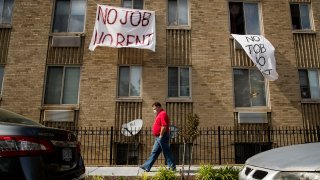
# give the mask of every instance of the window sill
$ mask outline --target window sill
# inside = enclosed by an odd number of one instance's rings
[[[48,35],[51,36],[77,36],[84,37],[85,35],[85,33],[83,32],[52,32]]]
[[[234,108],[234,112],[271,112],[271,109],[267,107],[243,107],[239,108]]]
[[[316,104],[320,103],[320,99],[303,99],[302,98],[301,103],[316,103]]]
[[[191,30],[191,26],[181,26],[178,25],[174,26],[167,26],[167,30]]]
[[[167,97],[166,102],[193,102],[191,96],[190,98],[184,97],[182,98],[168,98]]]
[[[140,97],[135,97],[137,98],[131,97],[118,97],[116,100],[116,102],[141,102],[144,100]]]
[[[312,30],[292,30],[292,33],[295,34],[316,34],[316,31]]]
[[[11,29],[12,27],[12,25],[10,24],[0,24],[0,29]]]
[[[44,110],[79,110],[79,105],[44,105],[39,109]]]

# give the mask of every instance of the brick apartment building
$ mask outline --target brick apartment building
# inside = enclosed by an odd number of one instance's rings
[[[188,113],[197,113],[200,118],[200,127],[225,126],[238,126],[256,124],[264,126],[320,126],[320,57],[319,52],[320,36],[320,0],[174,0],[162,1],[140,0],[52,0],[48,1],[38,0],[0,0],[0,87],[1,93],[0,106],[39,121],[47,126],[110,127],[120,128],[122,124],[135,119],[144,119],[144,127],[150,127],[154,118],[151,106],[154,101],[160,101],[169,114],[173,124],[178,126],[183,125]],[[92,51],[88,50],[95,22],[97,3],[106,5],[155,11],[157,44],[155,52],[143,49],[99,47]],[[256,34],[265,36],[274,46],[277,69],[279,77],[276,81],[266,81],[242,49],[237,46],[231,34]]]

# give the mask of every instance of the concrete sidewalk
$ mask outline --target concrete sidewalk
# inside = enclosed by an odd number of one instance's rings
[[[106,177],[106,176],[110,177],[114,176],[115,177],[132,177],[141,176],[144,172],[143,170],[139,168],[139,166],[124,167],[122,166],[102,167],[94,167],[88,166],[90,167],[86,167],[86,175],[89,176],[101,176]],[[191,166],[190,169],[190,176],[194,176],[198,171],[200,167],[201,166]],[[161,166],[157,167],[152,167],[151,171],[149,173],[148,171],[148,176],[152,176],[157,173],[157,172],[160,167]],[[177,171],[175,171],[179,174],[180,173],[182,168],[181,166],[177,166]],[[186,176],[188,172],[188,166],[185,166],[184,168],[185,172]]]

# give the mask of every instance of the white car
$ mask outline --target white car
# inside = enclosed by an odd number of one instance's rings
[[[316,143],[311,143],[295,145],[288,146],[277,148],[263,152],[253,156],[247,160],[244,167],[239,174],[239,180],[320,180],[320,142]]]

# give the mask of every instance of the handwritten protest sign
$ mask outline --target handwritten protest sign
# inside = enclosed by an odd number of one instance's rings
[[[276,71],[276,65],[274,53],[275,49],[272,45],[267,39],[260,35],[240,35],[232,34],[232,35],[236,41],[240,44],[245,51],[246,53],[256,66],[261,72],[264,77],[268,80],[273,81],[278,79],[278,74]]]
[[[92,38],[89,46],[89,50],[93,51],[98,46],[103,46],[119,48],[126,47],[140,48],[145,49],[149,49],[155,51],[156,38],[155,29],[155,12],[153,11],[140,10],[115,7],[104,5],[99,5],[98,3],[97,8],[95,26],[93,32]]]

